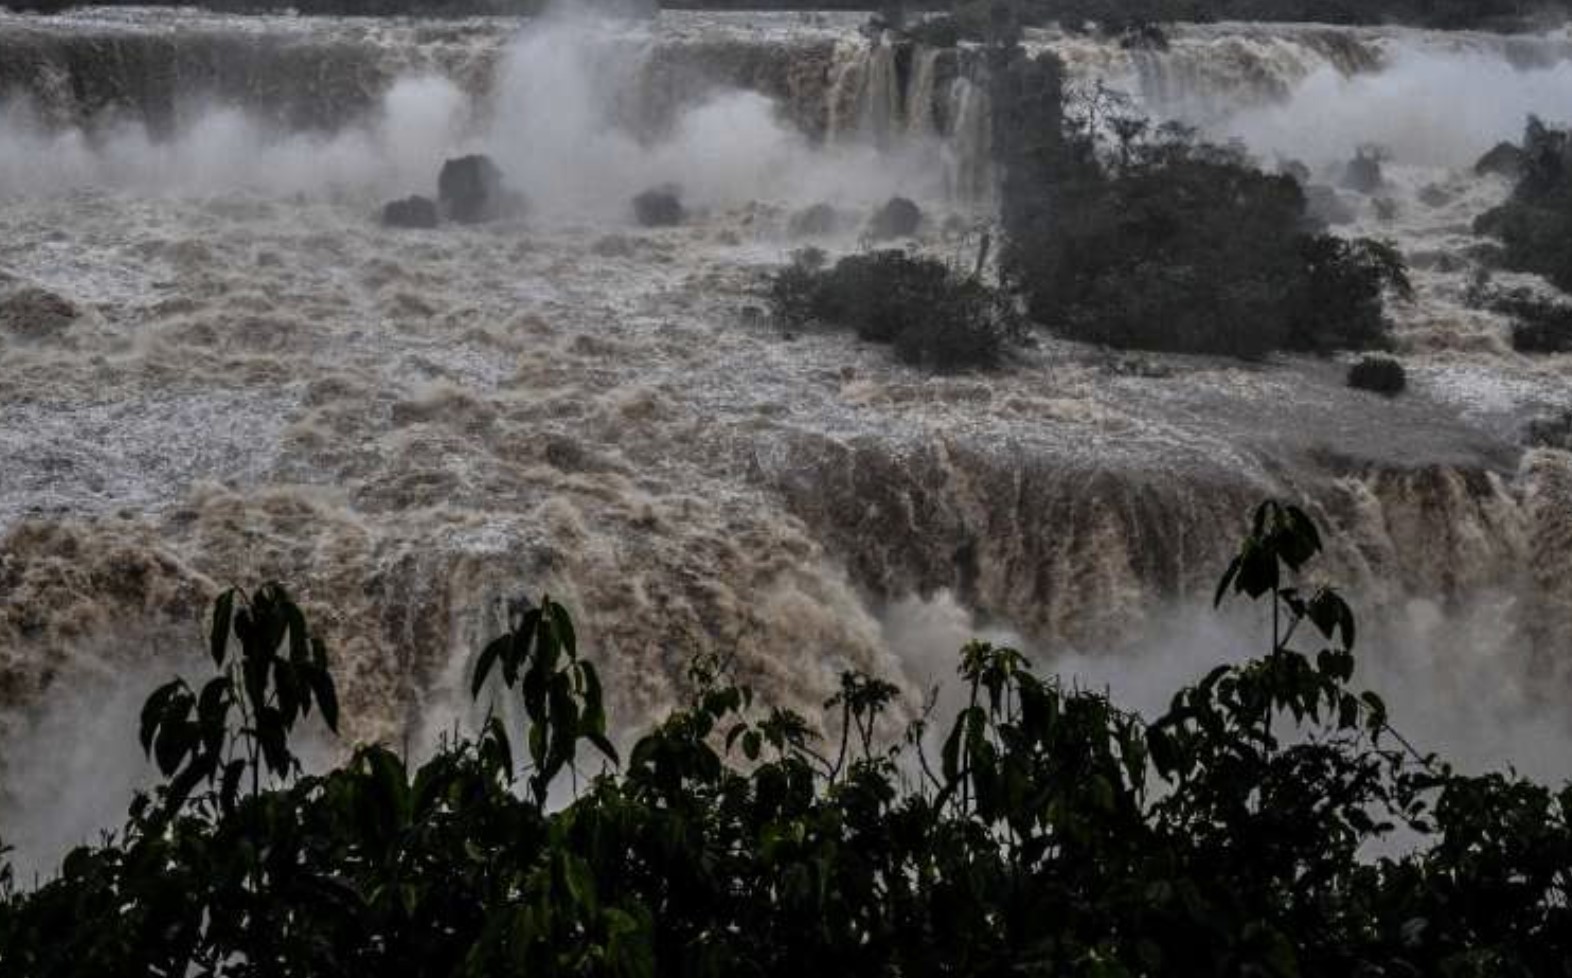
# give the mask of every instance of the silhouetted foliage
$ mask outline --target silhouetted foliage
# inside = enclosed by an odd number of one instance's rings
[[[1383,347],[1389,327],[1383,308],[1384,293],[1407,297],[1410,287],[1401,257],[1392,247],[1369,240],[1350,241],[1316,233],[1307,217],[1305,196],[1293,176],[1263,173],[1239,149],[1197,142],[1190,131],[1172,124],[1157,126],[1132,110],[1127,98],[1106,89],[1066,90],[1062,67],[1052,55],[1029,59],[1017,51],[998,55],[1005,63],[995,71],[996,155],[1004,169],[1001,210],[1006,234],[1003,267],[1008,280],[1025,294],[1032,317],[1071,337],[1121,347],[1259,357],[1278,349],[1321,351]]]
[[[809,248],[794,255],[794,262],[771,279],[769,299],[777,320],[790,325],[821,324],[854,331],[862,340],[891,344],[901,360],[941,371],[997,366],[1021,335],[1009,300],[973,276],[960,277],[940,261],[895,250],[881,250],[847,256],[827,268],[824,253]]]
[[[1532,116],[1528,122],[1519,159],[1520,175],[1511,200],[1481,216],[1475,223],[1475,232],[1492,236],[1503,242],[1502,263],[1511,269],[1543,275],[1562,290],[1572,292],[1572,138],[1566,130],[1551,128]]]
[[[1175,694],[1168,712],[1150,723],[1097,694],[1039,676],[1021,652],[974,641],[960,652],[960,711],[942,731],[926,712],[900,732],[895,685],[847,672],[818,722],[759,701],[714,658],[694,662],[687,703],[635,739],[619,769],[593,668],[580,656],[568,611],[548,599],[528,608],[476,661],[473,688],[481,701],[522,707],[489,712],[476,739],[448,740],[419,767],[381,746],[366,746],[323,775],[303,775],[287,750],[291,721],[313,706],[333,719],[326,655],[281,587],[223,595],[215,608],[213,652],[219,673],[197,692],[178,681],[156,691],[143,714],[143,739],[168,781],[136,801],[120,834],[67,855],[57,876],[30,890],[0,885],[0,959],[8,976],[582,975],[628,977],[810,974],[1160,976],[1565,975],[1572,964],[1572,785],[1557,792],[1511,775],[1461,776],[1396,735],[1379,696],[1352,688],[1356,623],[1335,589],[1298,583],[1322,545],[1317,527],[1293,505],[1264,503],[1216,592],[1269,602],[1272,633],[1263,656],[1220,667]],[[1376,858],[1370,850],[1401,828],[1413,847]],[[602,757],[599,771],[581,769],[584,745]]]
[[[1471,285],[1466,299],[1472,307],[1487,309],[1509,317],[1511,321],[1511,342],[1517,351],[1530,354],[1572,352],[1572,302],[1535,293],[1526,288],[1494,289],[1490,287],[1488,274],[1481,274]]]
[[[1354,363],[1348,371],[1347,382],[1349,387],[1371,391],[1393,398],[1406,389],[1406,372],[1398,360],[1382,356],[1366,356]]]

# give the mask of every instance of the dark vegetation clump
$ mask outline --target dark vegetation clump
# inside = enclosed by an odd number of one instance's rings
[[[852,331],[862,340],[892,345],[901,361],[944,371],[998,366],[1020,334],[1007,298],[974,277],[960,277],[942,262],[896,250],[880,250],[848,256],[827,267],[823,253],[810,249],[797,253],[792,264],[771,279],[769,300],[778,321],[794,326],[816,324]]]
[[[1503,141],[1499,143],[1480,158],[1474,166],[1475,173],[1480,176],[1495,175],[1506,177],[1513,180],[1519,179],[1523,171],[1524,151],[1515,144]]]
[[[1354,363],[1348,371],[1347,382],[1349,387],[1373,392],[1393,398],[1406,390],[1406,373],[1401,364],[1393,358],[1382,356],[1366,356]]]
[[[1525,290],[1519,289],[1500,293],[1492,299],[1491,308],[1512,318],[1511,338],[1514,349],[1522,353],[1539,354],[1572,352],[1572,302],[1556,300],[1532,294]]]
[[[1385,294],[1407,297],[1410,289],[1405,267],[1396,249],[1373,240],[1347,240],[1319,233],[1307,214],[1306,195],[1292,175],[1264,173],[1239,149],[1202,143],[1183,127],[1154,124],[1130,110],[1127,99],[1106,89],[1067,91],[1061,65],[1052,55],[1031,59],[1015,51],[995,74],[995,155],[1004,168],[1001,214],[1007,235],[1001,264],[1007,280],[1024,294],[1032,318],[1072,338],[1120,347],[1258,358],[1277,350],[1320,352],[1385,347],[1390,326],[1382,305]]]
[[[838,975],[1143,976],[1564,975],[1572,954],[1572,784],[1556,791],[1511,773],[1465,776],[1395,732],[1381,698],[1354,685],[1356,620],[1338,591],[1305,582],[1304,571],[1323,546],[1316,528],[1298,508],[1265,503],[1217,589],[1217,601],[1242,595],[1271,604],[1259,657],[1220,666],[1177,692],[1154,720],[1122,709],[1105,694],[1039,674],[1019,651],[974,641],[959,653],[960,712],[952,718],[907,710],[896,685],[852,671],[813,719],[760,700],[714,657],[694,661],[684,705],[617,749],[594,665],[580,654],[569,612],[551,599],[522,606],[476,659],[470,688],[486,718],[474,737],[450,737],[423,763],[373,744],[319,775],[302,773],[292,739],[315,715],[336,730],[339,708],[329,654],[283,587],[220,595],[210,631],[211,679],[168,682],[148,698],[137,731],[162,780],[135,800],[121,829],[67,855],[56,873],[37,882],[13,879],[0,857],[0,963],[9,977],[426,975],[615,978]]]
[[[1475,232],[1497,238],[1502,244],[1500,262],[1513,270],[1542,275],[1563,291],[1572,292],[1572,138],[1566,130],[1551,128],[1535,117],[1528,122],[1519,160],[1520,172],[1514,192],[1507,202],[1481,216],[1475,223]]]

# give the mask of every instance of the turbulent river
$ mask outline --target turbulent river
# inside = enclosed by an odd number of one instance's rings
[[[1416,300],[1393,308],[1411,392],[1393,402],[1343,387],[1344,363],[1289,357],[1265,363],[1111,353],[1045,338],[1000,375],[929,377],[848,336],[786,333],[763,314],[762,278],[802,244],[852,252],[869,212],[897,192],[923,204],[922,249],[969,264],[990,221],[989,115],[977,52],[915,50],[866,39],[855,16],[664,13],[656,23],[338,20],[125,9],[36,17],[0,13],[0,811],[5,839],[41,855],[94,833],[144,775],[131,731],[142,695],[176,669],[198,670],[206,604],[222,585],[290,581],[334,649],[351,738],[423,744],[467,717],[466,665],[518,597],[548,592],[572,608],[623,724],[634,725],[676,703],[691,654],[717,649],[769,700],[812,710],[848,665],[921,689],[950,675],[955,648],[973,633],[1001,638],[1142,708],[1212,663],[1261,649],[1262,622],[1247,608],[1214,615],[1209,593],[1252,504],[1269,493],[1307,500],[1335,543],[1320,573],[1342,584],[1362,617],[1362,668],[1411,737],[1476,763],[1559,777],[1572,773],[1572,455],[1525,433],[1572,410],[1572,357],[1514,354],[1505,321],[1464,301],[1478,265],[1471,221],[1511,189],[1471,163],[1533,114],[1572,120],[1572,39],[1231,24],[1178,30],[1164,53],[1033,32],[1028,46],[1057,50],[1081,82],[1102,80],[1271,164],[1294,159],[1328,186],[1360,145],[1385,147],[1387,185],[1370,194],[1324,190],[1345,231],[1395,240],[1414,267]],[[382,202],[433,188],[443,158],[484,150],[531,203],[527,216],[477,227],[382,228]],[[672,230],[635,227],[629,198],[662,183],[679,184],[692,219]],[[841,233],[804,242],[787,234],[792,212],[821,202],[841,213]]]

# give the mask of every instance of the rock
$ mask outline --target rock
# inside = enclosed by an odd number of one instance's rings
[[[1401,210],[1396,200],[1390,197],[1382,196],[1376,198],[1371,202],[1378,220],[1389,223],[1397,219]]]
[[[505,190],[502,172],[489,157],[477,154],[446,161],[438,177],[438,196],[442,211],[452,220],[466,224],[481,223],[516,212],[522,204],[522,198]]]
[[[633,209],[637,223],[645,227],[672,227],[683,223],[685,212],[680,200],[678,189],[669,185],[644,191],[633,199]]]
[[[24,340],[36,340],[54,338],[63,333],[80,315],[80,311],[69,300],[42,288],[0,276],[0,334]]]
[[[921,211],[917,204],[906,198],[897,196],[892,198],[875,213],[869,223],[868,236],[875,240],[883,240],[900,237],[908,237],[915,234],[922,220]]]
[[[830,205],[821,203],[793,213],[788,220],[787,232],[790,237],[796,238],[831,235],[835,231],[838,221],[838,215]]]
[[[1477,175],[1496,175],[1515,180],[1521,176],[1523,170],[1525,154],[1521,148],[1509,142],[1500,142],[1477,161],[1474,168]]]
[[[1346,165],[1341,183],[1346,188],[1364,194],[1371,194],[1382,188],[1385,182],[1381,167],[1382,155],[1379,151],[1362,147],[1353,159]]]
[[[417,195],[391,202],[384,206],[381,217],[383,225],[390,227],[427,229],[438,227],[440,215],[437,203],[429,198]]]

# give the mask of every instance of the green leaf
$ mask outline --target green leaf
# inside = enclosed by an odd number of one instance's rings
[[[570,659],[574,659],[577,655],[575,630],[568,612],[561,604],[548,600],[543,600],[543,606],[549,613],[558,640]]]
[[[216,666],[222,667],[227,651],[227,645],[230,635],[235,593],[233,589],[227,589],[215,599],[213,620],[210,639],[210,652]]]
[[[166,719],[165,715],[172,698],[187,686],[183,679],[175,679],[155,690],[144,703],[140,717],[139,739],[145,754],[150,755],[154,738],[159,727]]]
[[[329,671],[325,666],[311,665],[302,669],[325,723],[334,734],[338,733],[339,704],[336,695],[336,685]]]
[[[478,699],[485,682],[501,655],[506,651],[512,640],[511,635],[505,635],[488,644],[481,653],[477,661],[472,682],[472,698]]]

